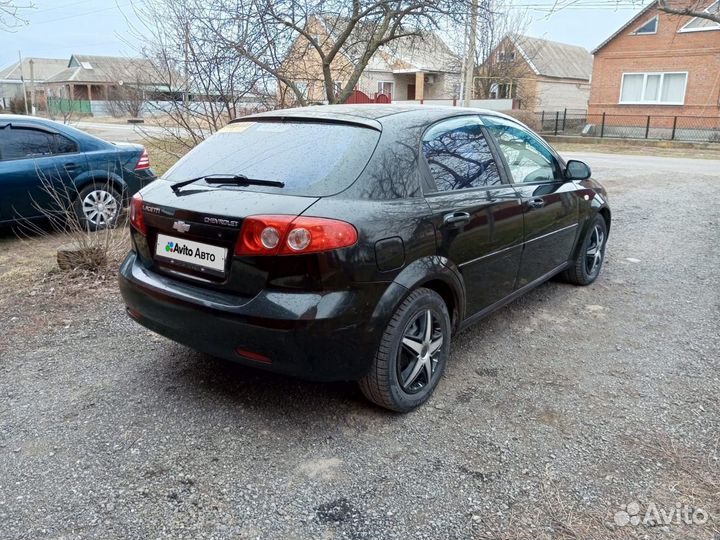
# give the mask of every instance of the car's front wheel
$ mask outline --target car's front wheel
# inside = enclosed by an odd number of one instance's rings
[[[594,282],[599,275],[604,261],[607,238],[607,225],[604,218],[600,215],[596,215],[591,223],[589,228],[584,238],[577,257],[572,263],[564,275],[568,282],[578,285],[588,285]]]
[[[441,378],[449,355],[451,334],[450,316],[446,305],[441,296],[434,291],[426,288],[421,288],[412,292],[398,308],[386,328],[369,372],[359,383],[363,394],[376,404],[394,411],[407,412],[419,406],[429,398]]]
[[[85,230],[95,231],[114,227],[117,223],[122,209],[121,196],[113,187],[107,184],[92,184],[81,189],[75,202],[74,209],[80,226]]]

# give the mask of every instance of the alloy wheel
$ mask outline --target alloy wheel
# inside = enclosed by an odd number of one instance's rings
[[[430,309],[425,309],[417,314],[408,324],[403,335],[397,361],[397,374],[399,383],[404,391],[410,394],[417,393],[430,384],[436,374],[444,337],[439,317]]]
[[[116,200],[110,192],[100,189],[96,189],[88,193],[82,201],[82,210],[87,222],[91,224],[96,228],[100,228],[105,227],[112,223],[118,212],[118,205]]]
[[[592,231],[586,252],[585,265],[588,276],[593,276],[600,266],[603,258],[603,251],[605,236],[604,232],[600,225],[595,225]]]

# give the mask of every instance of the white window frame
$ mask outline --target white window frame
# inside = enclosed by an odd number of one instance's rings
[[[386,80],[381,80],[377,81],[377,94],[379,94],[383,93],[381,89],[382,85],[387,84],[389,84],[391,89],[390,92],[390,97],[393,98],[394,90],[394,86],[395,82],[394,81]]]
[[[652,35],[656,34],[659,26],[659,18],[657,14],[655,16],[647,20],[643,23],[638,26],[631,34],[632,35],[642,36],[645,35]],[[651,32],[639,32],[639,29],[654,20],[656,21],[655,27],[655,31]]]
[[[672,72],[623,72],[621,78],[621,83],[619,99],[618,103],[625,105],[684,105],[686,94],[688,78],[688,71],[674,71]],[[685,75],[685,80],[682,101],[678,102],[669,102],[661,101],[662,95],[662,88],[665,75],[680,75]],[[622,101],[623,89],[626,75],[644,75],[641,96],[641,100],[637,101]],[[657,101],[643,100],[642,98],[645,94],[648,76],[660,75],[659,89],[658,93],[659,97]]]
[[[693,17],[684,25],[676,33],[688,33],[695,32],[712,31],[716,31],[720,30],[720,24],[716,24],[715,26],[711,26],[702,28],[692,28],[688,29],[687,26],[697,19],[699,17]],[[709,5],[704,11],[710,13],[710,10],[720,2],[720,0],[717,1]]]

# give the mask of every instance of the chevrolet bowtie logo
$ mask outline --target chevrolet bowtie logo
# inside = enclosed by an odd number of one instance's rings
[[[175,230],[182,233],[189,231],[190,227],[190,225],[182,221],[175,221],[172,227]]]

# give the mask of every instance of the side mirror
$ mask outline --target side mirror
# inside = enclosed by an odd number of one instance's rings
[[[589,166],[585,163],[581,161],[577,160],[569,160],[566,164],[565,177],[569,180],[585,180],[591,177],[591,170]]]

